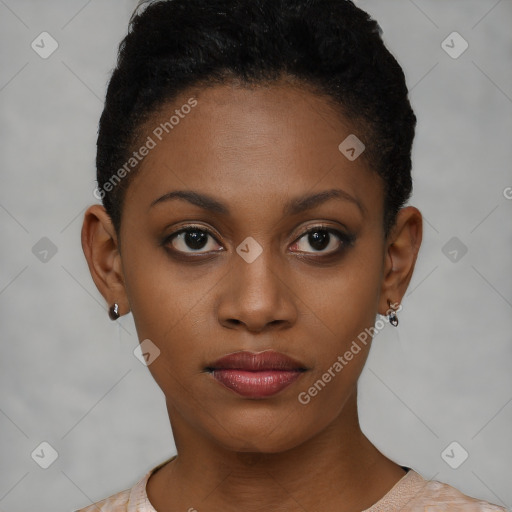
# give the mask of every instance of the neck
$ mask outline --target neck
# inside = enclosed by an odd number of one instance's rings
[[[151,477],[147,487],[148,497],[157,511],[170,509],[183,510],[195,509],[201,512],[220,510],[228,511],[241,509],[249,512],[263,510],[285,511],[314,510],[345,512],[359,511],[368,508],[384,496],[405,473],[399,466],[388,459],[374,447],[362,432],[358,421],[356,392],[354,392],[336,420],[318,435],[297,447],[284,452],[272,453],[237,452],[226,450],[192,430],[173,410],[169,408],[172,426],[178,452],[178,457]]]

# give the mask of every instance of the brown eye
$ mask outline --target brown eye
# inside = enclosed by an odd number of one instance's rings
[[[210,232],[206,230],[193,227],[183,229],[171,235],[166,239],[165,244],[171,246],[172,250],[183,253],[196,254],[200,254],[218,250],[219,245],[216,240]]]
[[[303,253],[312,253],[331,254],[339,251],[347,245],[351,244],[354,238],[335,229],[318,226],[309,229],[293,244],[292,249]]]

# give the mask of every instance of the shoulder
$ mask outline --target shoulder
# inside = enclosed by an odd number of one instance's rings
[[[404,487],[409,487],[410,495],[410,499],[403,511],[418,512],[463,512],[507,512],[507,509],[497,505],[465,495],[462,492],[448,484],[433,480],[426,480],[420,475],[411,469],[404,479],[405,484],[409,479],[410,485]]]
[[[146,485],[151,475],[170,461],[177,457],[174,456],[163,462],[146,473],[134,486],[86,507],[73,512],[156,512],[147,498],[146,489]]]
[[[127,489],[114,495],[89,506],[75,511],[76,512],[119,512],[128,511],[128,506],[130,498],[131,489]]]

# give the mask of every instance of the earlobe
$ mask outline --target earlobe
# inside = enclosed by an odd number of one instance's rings
[[[81,233],[82,246],[92,278],[107,303],[108,310],[114,303],[118,305],[118,316],[125,314],[129,311],[129,304],[127,299],[121,262],[121,256],[119,250],[117,236],[111,220],[104,207],[100,205],[93,205],[86,210]]]
[[[399,304],[404,296],[413,274],[422,239],[422,215],[416,207],[408,206],[399,211],[395,226],[386,243],[384,275],[379,306],[379,314],[388,314],[389,310],[388,301],[395,304]]]

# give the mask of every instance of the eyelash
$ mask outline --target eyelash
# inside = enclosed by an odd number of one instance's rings
[[[316,251],[321,257],[326,258],[339,255],[349,246],[353,245],[355,239],[354,235],[348,234],[328,226],[319,224],[311,227],[304,231],[299,237],[295,239],[292,245],[296,244],[303,238],[311,233],[321,232],[325,232],[331,235],[334,235],[340,240],[338,249],[328,252]],[[168,251],[178,255],[184,255],[187,257],[195,258],[206,255],[210,252],[193,252],[188,253],[167,247],[177,236],[184,233],[197,232],[205,233],[210,237],[214,239],[217,244],[221,245],[218,241],[216,236],[209,230],[201,226],[189,225],[171,234],[164,239],[162,243]],[[303,255],[311,255],[316,252],[311,252],[297,251]],[[222,251],[213,251],[217,253]],[[318,259],[314,255],[313,258]]]

